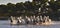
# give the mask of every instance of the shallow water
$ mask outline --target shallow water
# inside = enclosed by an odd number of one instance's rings
[[[5,20],[5,21],[0,20],[0,28],[60,28],[60,21],[53,21],[53,24],[51,25],[45,26],[47,25],[11,25],[10,26],[9,21]]]

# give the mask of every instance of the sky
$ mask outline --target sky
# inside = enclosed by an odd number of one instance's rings
[[[2,4],[13,3],[15,4],[19,2],[24,2],[29,0],[0,0],[0,6]],[[30,0],[28,1],[33,1],[31,0]]]

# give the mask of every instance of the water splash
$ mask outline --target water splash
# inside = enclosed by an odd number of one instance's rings
[[[60,24],[60,21],[52,21],[51,25],[52,24],[55,25],[56,24]]]

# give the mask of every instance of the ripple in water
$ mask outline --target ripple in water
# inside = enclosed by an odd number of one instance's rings
[[[53,22],[50,24],[53,24],[48,26],[44,25],[46,26],[42,25],[10,25],[8,22],[10,21],[0,21],[0,28],[60,28],[60,21],[51,21]]]

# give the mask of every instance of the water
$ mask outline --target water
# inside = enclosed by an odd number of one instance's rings
[[[60,21],[56,21],[51,25],[45,26],[47,25],[11,25],[10,26],[9,21],[5,20],[5,21],[0,20],[0,28],[60,28]]]

